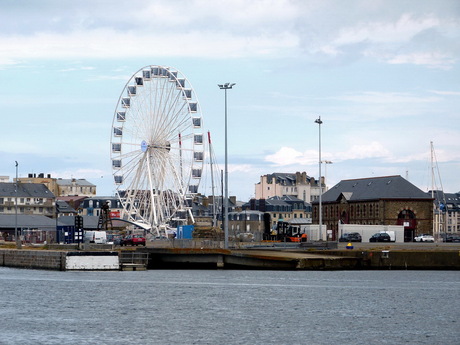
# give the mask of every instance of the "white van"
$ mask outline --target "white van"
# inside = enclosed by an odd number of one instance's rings
[[[106,244],[107,242],[107,235],[105,231],[85,231],[85,242],[87,241],[90,243],[102,244]]]

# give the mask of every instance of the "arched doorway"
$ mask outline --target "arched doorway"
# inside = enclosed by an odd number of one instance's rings
[[[341,224],[348,224],[349,222],[349,217],[348,213],[344,210],[344,212],[343,210],[340,216],[340,220]]]
[[[333,240],[338,241],[341,235],[340,232],[340,225],[338,224],[349,224],[349,215],[347,211],[345,210],[343,210],[340,214],[338,213],[339,211],[338,209],[336,213],[340,215],[339,220],[334,226],[333,229],[334,229],[333,236]]]
[[[401,211],[398,215],[397,225],[403,225],[404,227],[404,242],[412,242],[414,238],[417,222],[416,217],[414,212],[408,209],[406,209]]]

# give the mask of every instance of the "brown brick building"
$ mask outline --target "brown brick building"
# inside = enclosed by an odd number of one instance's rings
[[[339,223],[348,224],[377,225],[404,225],[404,241],[411,241],[417,234],[428,233],[432,234],[433,212],[433,199],[426,193],[398,175],[381,177],[346,180],[341,181],[322,195],[322,223],[327,226],[327,230],[332,230],[334,241],[337,235]],[[313,202],[313,223],[319,224],[319,200]]]

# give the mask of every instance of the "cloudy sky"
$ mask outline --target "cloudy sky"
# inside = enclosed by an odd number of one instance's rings
[[[322,159],[334,162],[321,168],[330,186],[344,179],[391,175],[401,175],[423,190],[432,188],[431,141],[437,164],[435,186],[449,192],[460,192],[460,2],[456,0],[259,0],[192,0],[188,1],[142,0],[119,1],[3,0],[0,15],[0,102],[1,108],[0,175],[14,177],[16,160],[19,164],[19,176],[41,172],[64,178],[85,178],[98,186],[98,195],[114,194],[110,157],[110,140],[112,121],[119,96],[132,74],[146,65],[171,66],[183,73],[192,84],[200,102],[205,129],[211,132],[218,164],[223,168],[224,148],[224,93],[216,85],[234,81],[235,87],[228,94],[229,193],[245,201],[254,195],[254,185],[267,173],[306,171],[308,175],[318,177],[319,128],[315,121],[320,115],[323,122],[321,127]],[[204,183],[202,193],[209,194],[209,186]]]

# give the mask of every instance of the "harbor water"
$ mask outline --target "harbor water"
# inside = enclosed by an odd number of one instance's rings
[[[26,270],[0,267],[1,304],[0,313],[0,344],[242,344],[460,344],[460,274],[456,271],[250,271],[228,270],[155,270],[131,272],[110,271],[104,272]]]

